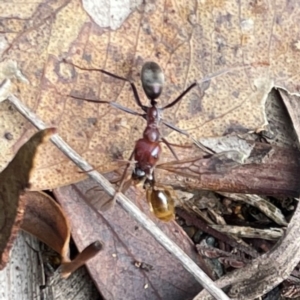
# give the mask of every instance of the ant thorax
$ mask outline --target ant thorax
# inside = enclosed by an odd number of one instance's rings
[[[145,175],[148,179],[151,175],[152,177],[153,170],[159,159],[162,150],[161,149],[160,143],[159,141],[153,142],[145,138],[144,138],[137,140],[136,145],[134,151],[134,160],[136,161],[135,168],[136,173],[139,173],[141,177],[143,172],[144,172],[144,177]]]
[[[160,139],[159,124],[160,126],[161,114],[160,109],[154,106],[153,107],[149,107],[147,110],[146,117],[147,124],[145,129],[143,133],[143,138],[148,141],[152,143],[154,142],[158,142]]]

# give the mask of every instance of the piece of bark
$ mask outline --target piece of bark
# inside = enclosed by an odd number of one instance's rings
[[[22,231],[20,231],[16,239],[10,255],[10,260],[4,270],[0,271],[0,299],[7,300],[33,300],[31,299],[40,300],[87,300],[99,300],[101,298],[86,269],[87,268],[80,268],[66,280],[60,280],[54,285],[46,286],[43,290],[39,287],[45,283],[42,279],[42,269],[38,254],[35,250],[40,250],[40,242],[34,237]]]
[[[252,263],[243,268],[230,273],[215,282],[219,288],[230,287],[230,290],[228,296],[233,299],[247,299],[252,300],[266,293],[282,282],[283,280],[287,279],[299,261],[300,253],[300,238],[299,234],[300,216],[300,207],[298,207],[292,219],[287,228],[285,236],[279,240],[272,250],[256,259],[252,261]],[[200,300],[214,299],[204,291],[203,291],[193,300]]]
[[[254,146],[249,158],[242,164],[234,163],[228,166],[228,162],[224,162],[215,157],[205,158],[199,157],[184,161],[174,161],[158,165],[156,173],[156,178],[162,177],[164,184],[176,186],[184,188],[195,189],[203,189],[223,192],[257,194],[265,195],[298,197],[300,193],[300,182],[297,177],[300,171],[300,153],[297,149],[284,148],[261,143],[250,142]]]
[[[244,268],[230,273],[215,282],[219,288],[230,287],[229,296],[233,299],[247,299],[251,300],[264,294],[271,290],[289,277],[292,272],[297,265],[300,259],[300,247],[299,249],[300,239],[299,231],[300,225],[300,208],[299,204],[288,226],[284,236],[276,244],[273,249],[255,260]],[[299,142],[300,130],[299,97],[292,96],[283,91],[279,91],[291,117],[298,140]],[[200,300],[213,299],[204,290],[193,300]],[[284,157],[283,155],[282,160],[289,160],[290,156]],[[299,176],[295,174],[295,180],[299,180]]]

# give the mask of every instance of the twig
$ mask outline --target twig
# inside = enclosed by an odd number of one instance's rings
[[[243,252],[249,255],[254,258],[257,258],[259,255],[257,251],[249,246],[248,247],[239,243],[236,241],[231,237],[212,228],[200,218],[195,218],[194,214],[189,214],[181,208],[177,208],[176,213],[181,217],[199,229],[211,235],[221,241],[231,246],[231,247]]]
[[[274,205],[260,196],[258,195],[243,194],[229,193],[224,193],[220,192],[219,194],[220,194],[233,200],[238,201],[242,201],[254,207],[255,207],[261,211],[268,217],[278,224],[282,226],[287,226],[288,224],[285,218],[280,209],[279,209]]]
[[[164,248],[175,256],[182,264],[185,269],[213,296],[217,299],[224,300],[229,300],[228,296],[220,289],[216,287],[213,281],[198,267],[196,263],[187,256],[184,251],[173,242],[149,219],[125,196],[118,192],[117,200],[121,207],[128,213],[161,244]],[[94,171],[92,166],[90,165],[66,143],[63,140],[58,134],[54,134],[51,138],[52,142],[70,159],[80,168],[84,171],[104,189],[109,195],[113,196],[115,195],[115,191],[113,187],[106,178],[96,171]],[[8,98],[9,101],[14,104],[18,111],[40,130],[46,128],[46,125],[33,113],[16,97],[11,94]]]

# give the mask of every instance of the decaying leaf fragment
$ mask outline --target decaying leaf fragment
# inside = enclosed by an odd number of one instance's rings
[[[98,252],[102,250],[103,244],[99,241],[95,241],[88,246],[81,252],[77,255],[75,259],[70,262],[66,262],[62,264],[60,272],[61,272],[61,277],[66,278],[73,272],[83,265],[90,259],[94,257]]]
[[[25,189],[29,187],[30,174],[34,165],[34,161],[38,146],[50,137],[55,131],[54,127],[39,132],[32,137],[27,143],[22,146],[13,160],[0,175],[0,204],[2,208],[0,211],[0,269],[4,268],[8,260],[10,250],[21,223],[21,228],[35,236],[61,255],[63,266],[61,272],[62,277],[66,277],[82,265],[89,259],[98,253],[102,248],[102,244],[98,241],[93,243],[85,249],[71,262],[68,255],[68,247],[70,239],[70,227],[68,221],[60,207],[51,197],[43,193],[33,192],[21,194]]]
[[[250,155],[245,159],[245,163],[238,162],[235,160],[224,155],[220,158],[219,154],[206,158],[200,156],[180,161],[172,161],[157,165],[156,174],[156,178],[158,181],[162,178],[165,185],[173,185],[176,181],[176,186],[185,188],[196,189],[205,189],[223,192],[236,193],[241,193],[265,195],[276,195],[298,197],[300,190],[298,175],[300,167],[298,150],[261,143],[255,142],[251,142],[253,145]],[[256,180],[249,180],[249,178],[256,178]]]
[[[70,224],[66,216],[60,206],[47,194],[39,192],[27,192],[23,197],[25,204],[25,211],[21,228],[36,237],[58,253],[60,254],[62,263],[60,273],[63,278],[67,278],[74,271],[81,266],[88,260],[97,254],[102,249],[102,245],[98,240],[87,247],[71,262],[69,258]]]
[[[0,269],[4,268],[7,262],[9,253],[19,228],[23,216],[25,204],[24,198],[21,194],[29,185],[30,174],[32,170],[37,149],[42,143],[49,139],[49,138],[56,130],[52,128],[49,128],[37,133],[25,144],[21,147],[15,157],[3,171],[0,175],[0,256]]]
[[[184,269],[180,263],[151,236],[117,204],[114,209],[104,213],[95,211],[93,207],[89,206],[85,200],[85,193],[95,184],[90,180],[74,185],[54,190],[55,195],[70,218],[73,230],[72,235],[79,249],[83,249],[83,245],[92,240],[103,239],[106,247],[92,262],[87,264],[91,275],[105,299],[134,299],[137,294],[139,299],[182,299],[186,297],[192,297],[200,288],[198,282]],[[209,271],[195,251],[185,233],[174,223],[159,222],[159,226],[174,241],[178,241],[182,249],[204,270],[209,274]],[[136,261],[149,263],[153,268],[151,271],[147,272],[134,266]],[[154,219],[145,200],[140,202],[143,212],[148,214],[150,218]],[[140,194],[128,189],[131,199],[140,199]],[[147,284],[148,288],[143,288]]]
[[[41,241],[48,245],[51,248],[61,255],[62,262],[69,261],[68,252],[70,237],[70,226],[68,220],[60,206],[47,194],[40,192],[27,192],[23,197],[25,201],[25,211],[21,227],[25,231],[37,237]]]

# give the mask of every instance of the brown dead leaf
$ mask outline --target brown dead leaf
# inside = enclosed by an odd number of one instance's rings
[[[46,244],[55,251],[60,254],[62,263],[61,269],[60,271],[63,278],[66,278],[73,272],[97,254],[102,248],[102,244],[97,241],[88,246],[81,252],[78,255],[74,260],[70,261],[69,256],[70,227],[69,222],[65,214],[59,205],[47,194],[39,192],[28,192],[23,196],[23,200],[25,203],[25,212],[21,226],[22,229],[33,235]]]
[[[156,180],[162,180],[165,185],[172,185],[175,181],[177,187],[193,189],[206,189],[223,192],[266,195],[298,197],[300,192],[300,184],[298,178],[300,168],[299,151],[294,149],[275,146],[264,143],[256,143],[252,141],[250,143],[252,150],[249,156],[243,164],[231,159],[220,159],[218,155],[204,158],[203,156],[190,158],[184,161],[171,161],[157,166],[156,173]],[[254,178],[257,180],[249,180],[249,178]]]
[[[4,268],[8,260],[9,253],[23,217],[25,204],[25,199],[21,194],[25,189],[29,187],[29,180],[35,160],[37,148],[51,136],[55,131],[55,129],[51,128],[37,133],[25,144],[21,147],[14,158],[4,170],[0,173],[0,207],[1,205],[0,214],[0,269]]]
[[[85,193],[95,184],[89,180],[67,187],[60,188],[54,191],[64,210],[71,220],[73,230],[72,235],[79,249],[95,239],[102,239],[105,245],[103,251],[87,264],[90,272],[99,290],[105,299],[175,299],[186,299],[196,294],[201,287],[176,259],[163,248],[122,209],[118,205],[112,210],[101,213],[97,213],[94,208],[88,206],[84,201]],[[207,268],[196,254],[194,247],[182,229],[174,222],[166,223],[156,221],[157,225],[192,258],[207,273]],[[144,212],[148,213],[148,217],[155,219],[150,212],[145,202],[143,208]],[[150,266],[146,270],[138,266],[140,262]],[[134,197],[135,193],[131,193],[130,198]]]
[[[297,65],[300,56],[298,32],[300,2],[294,0],[288,2],[281,0],[274,5],[265,1],[235,2],[230,0],[201,2],[176,0],[172,2],[156,1],[131,2],[131,6],[122,5],[122,9],[116,9],[106,1],[76,1],[60,0],[51,3],[41,0],[33,3],[25,2],[18,3],[18,10],[8,1],[0,4],[2,19],[0,30],[1,47],[0,52],[2,61],[14,61],[31,84],[15,83],[13,90],[45,123],[57,126],[61,135],[69,144],[102,172],[117,168],[115,156],[128,157],[134,146],[134,141],[140,137],[145,123],[141,118],[127,114],[105,105],[82,102],[61,95],[72,95],[82,97],[115,101],[134,110],[138,110],[128,84],[94,72],[83,72],[60,62],[65,58],[87,68],[98,67],[131,79],[135,82],[143,103],[148,103],[142,92],[139,76],[143,63],[148,60],[154,60],[162,66],[167,80],[161,99],[162,106],[178,96],[183,89],[193,82],[213,73],[248,64],[250,68],[228,73],[214,79],[202,90],[198,87],[191,91],[180,104],[165,111],[165,118],[174,125],[186,130],[196,139],[206,136],[220,136],[228,133],[263,129],[266,124],[264,105],[267,95],[272,87],[281,87],[295,94],[299,93],[299,77]],[[33,176],[34,189],[43,189],[64,185],[81,179],[84,175],[78,173],[74,165],[52,146],[47,146],[39,156],[39,162]],[[0,135],[13,131],[13,140],[2,140],[7,145],[2,152],[0,165],[4,166],[10,159],[21,138],[32,131],[32,126],[6,103],[2,103],[0,115],[1,124]],[[164,129],[163,133],[171,143],[191,142],[176,132]],[[173,156],[165,150],[162,160],[169,161]],[[184,159],[197,153],[186,151],[180,158]],[[110,10],[111,14],[96,14]]]
[[[280,96],[281,96],[285,106],[291,119],[294,129],[297,134],[297,138],[298,144],[299,146],[300,140],[300,126],[299,107],[299,102],[297,96],[293,95],[289,95],[286,91],[279,90]]]
[[[66,278],[80,267],[87,263],[87,261],[94,257],[98,252],[102,250],[103,244],[99,241],[97,241],[92,243],[82,250],[76,257],[76,258],[69,262],[63,262],[61,268],[61,272],[62,278]]]
[[[60,206],[47,194],[39,192],[28,192],[24,195],[25,205],[25,212],[21,228],[27,232],[37,237],[41,241],[48,245],[51,248],[61,255],[62,262],[69,261],[68,251],[69,253],[70,230],[70,226],[68,220]]]

